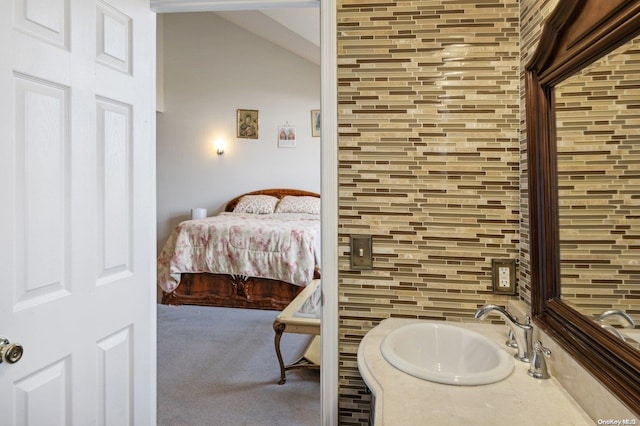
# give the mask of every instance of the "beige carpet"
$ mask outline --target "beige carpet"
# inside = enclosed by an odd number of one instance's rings
[[[158,426],[239,426],[244,425],[275,426],[320,425],[320,383],[318,371],[291,371],[287,373],[287,382],[283,385],[277,385],[280,374],[274,347],[274,335],[272,324],[278,312],[274,311],[207,307],[158,305]],[[298,358],[311,336],[284,333],[281,344],[285,364]]]

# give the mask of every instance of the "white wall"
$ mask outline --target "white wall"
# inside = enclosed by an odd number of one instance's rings
[[[175,226],[181,221],[189,218],[191,207],[206,207],[210,215],[217,214],[228,200],[247,191],[277,187],[288,187],[320,192],[320,138],[311,136],[310,111],[320,106],[320,71],[319,66],[301,58],[236,26],[212,13],[180,13],[164,15],[163,29],[164,91],[164,112],[157,114],[157,194],[158,244],[160,249]],[[236,139],[236,109],[259,109],[259,139]],[[286,123],[297,128],[297,146],[293,148],[277,148],[277,127]],[[221,137],[226,143],[224,156],[215,154],[214,142]]]

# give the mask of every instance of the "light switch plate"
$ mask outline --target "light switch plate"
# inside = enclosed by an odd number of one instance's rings
[[[500,294],[513,295],[517,294],[516,271],[516,264],[514,259],[492,259],[492,274],[493,292],[496,294]]]
[[[372,239],[371,235],[351,235],[350,240],[351,244],[350,245],[350,262],[351,270],[369,270],[373,269],[372,246]]]

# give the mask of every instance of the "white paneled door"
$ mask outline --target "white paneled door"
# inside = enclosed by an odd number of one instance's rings
[[[150,10],[148,0],[0,0],[0,273],[0,336],[23,347],[23,357],[11,364],[6,341],[0,349],[6,357],[0,365],[0,425],[155,425],[155,51],[155,16]]]

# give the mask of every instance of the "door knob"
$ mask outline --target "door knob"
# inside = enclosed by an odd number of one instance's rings
[[[23,349],[22,345],[15,343],[14,344],[10,343],[8,339],[0,337],[0,363],[5,362],[9,364],[13,364],[19,361],[23,354]]]

